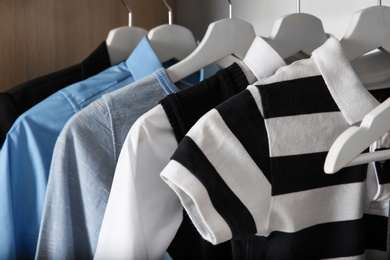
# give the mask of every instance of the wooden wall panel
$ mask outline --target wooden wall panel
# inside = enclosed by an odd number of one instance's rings
[[[129,24],[127,12],[120,0],[68,0],[64,1],[54,0],[1,0],[0,5],[0,92],[32,78],[55,71],[80,62],[100,44],[107,36],[111,29]],[[161,0],[127,0],[127,4],[131,7],[133,15],[133,25],[149,29],[168,22],[168,11]],[[174,8],[174,0],[167,2]]]

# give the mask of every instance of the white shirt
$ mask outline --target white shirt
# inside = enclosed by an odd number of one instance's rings
[[[183,208],[179,199],[171,188],[160,178],[159,174],[169,162],[171,156],[178,146],[174,133],[167,116],[162,106],[158,105],[138,119],[131,128],[120,153],[108,202],[100,233],[95,259],[160,259],[172,241],[181,223]],[[261,37],[256,37],[244,60],[239,64],[250,83],[271,76],[286,63]]]

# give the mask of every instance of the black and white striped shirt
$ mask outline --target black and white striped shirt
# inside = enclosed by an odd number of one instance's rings
[[[160,175],[177,194],[195,226],[205,239],[216,244],[232,239],[236,257],[261,259],[318,259],[365,256],[371,259],[382,259],[381,251],[385,251],[390,184],[375,169],[373,164],[346,168],[334,175],[326,175],[323,170],[326,154],[334,140],[349,126],[358,122],[379,103],[362,85],[345,59],[338,41],[331,37],[324,45],[315,51],[310,59],[300,61],[279,70],[276,74],[230,99],[209,112],[198,121],[181,142],[170,162]]]

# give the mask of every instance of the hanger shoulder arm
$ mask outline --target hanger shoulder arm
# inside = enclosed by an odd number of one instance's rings
[[[349,27],[340,42],[348,59],[352,60],[359,57],[368,52],[381,47],[390,52],[390,33],[388,29],[388,26],[390,22],[390,7],[382,6],[372,6],[359,11],[353,14]]]
[[[195,38],[190,30],[185,27],[179,25],[173,24],[164,24],[154,28],[150,30],[147,36],[153,49],[159,58],[160,62],[164,62],[170,59],[175,58],[181,60],[188,56],[197,46]]]
[[[135,48],[142,38],[147,35],[148,31],[139,27],[135,27],[123,26],[111,30],[108,35],[106,39],[106,43],[111,63],[113,65],[117,64],[127,59],[128,57]]]
[[[336,140],[332,145],[327,155],[324,166],[324,171],[327,173],[335,173],[344,167],[368,146],[362,145],[361,139],[364,135],[361,128],[356,126],[352,126],[343,132]]]
[[[239,19],[230,18],[232,19],[224,19],[210,24],[203,39],[196,49],[186,58],[166,70],[168,75],[173,82],[177,82],[179,80],[204,67],[232,54],[241,59],[243,59],[256,36],[254,30],[253,26],[246,22]]]
[[[269,39],[269,43],[283,58],[287,58],[295,54],[300,51],[310,54],[317,48],[323,44],[328,38],[324,30],[321,20],[313,15],[302,13],[296,13],[284,16],[276,20],[272,29]]]
[[[325,173],[334,173],[345,167],[382,159],[385,152],[373,152],[366,154],[359,154],[362,152],[372,144],[383,136],[387,132],[390,130],[390,98],[389,98],[366,115],[363,120],[360,126],[353,126],[349,128],[340,135],[332,145],[327,155],[324,167]]]

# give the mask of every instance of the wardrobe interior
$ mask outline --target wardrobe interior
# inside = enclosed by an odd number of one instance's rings
[[[0,255],[8,259],[28,258],[107,259],[245,259],[321,259],[350,258],[390,259],[390,159],[390,0],[97,0],[0,0],[0,106],[0,122],[5,130],[0,148],[0,224]],[[132,39],[140,37],[128,53],[116,56],[110,37],[116,29],[142,28],[139,34],[133,30]],[[153,40],[153,29],[166,24],[179,26],[166,26]],[[46,87],[42,80],[59,87],[58,91]],[[32,85],[42,85],[42,92],[32,92]],[[34,100],[34,94],[47,95],[40,101]],[[84,72],[84,66],[90,67],[93,77]],[[122,39],[120,46],[128,46]]]
[[[0,66],[2,73],[0,80],[0,91],[4,91],[28,80],[66,67],[79,62],[92,52],[95,47],[106,38],[110,30],[122,26],[128,25],[128,12],[120,0],[103,0],[99,1],[85,0],[54,1],[36,0],[27,1],[19,0],[0,1],[0,30],[2,34],[0,41]],[[359,10],[370,6],[379,5],[377,0],[362,0],[358,1],[342,0],[320,1],[302,0],[298,1],[288,0],[271,1],[267,0],[248,0],[244,1],[232,1],[232,17],[242,19],[252,24],[257,35],[266,37],[270,35],[275,21],[280,17],[298,11],[314,15],[322,21],[325,31],[340,39],[347,29],[353,14]],[[172,10],[173,22],[186,27],[190,29],[200,42],[210,22],[229,17],[229,0],[167,0]],[[168,11],[162,0],[127,0],[126,2],[132,11],[132,25],[143,28],[148,30],[160,24],[168,23]],[[381,5],[390,5],[390,0],[382,0]]]
[[[26,81],[67,67],[80,62],[84,59],[102,42],[106,39],[110,31],[115,28],[129,25],[128,11],[120,0],[82,0],[57,1],[35,0],[30,1],[18,0],[0,1],[0,30],[2,34],[0,41],[0,66],[2,73],[0,80],[0,91],[4,91]],[[150,0],[129,0],[125,2],[132,10],[132,25],[148,30],[161,24],[168,23],[168,13],[166,7],[162,1]],[[168,0],[167,2],[175,13],[175,0]]]

